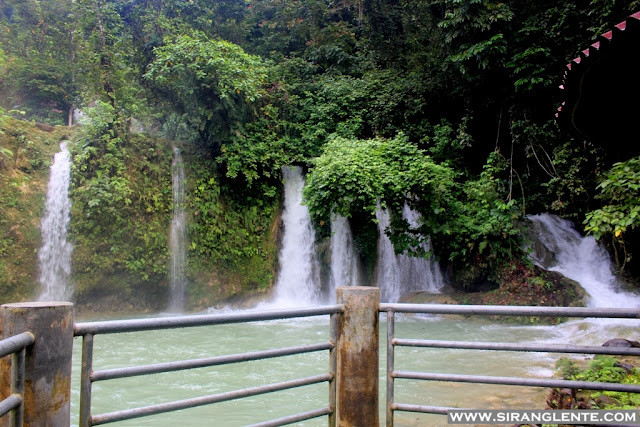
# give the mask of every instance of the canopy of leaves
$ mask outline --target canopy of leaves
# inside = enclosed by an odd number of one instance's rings
[[[234,125],[251,117],[253,103],[264,95],[263,86],[267,76],[267,69],[264,63],[259,57],[247,54],[238,46],[226,41],[218,40],[208,40],[201,34],[191,35],[183,35],[168,38],[163,45],[154,49],[155,59],[149,66],[145,77],[161,90],[167,93],[184,115],[185,120],[205,138],[208,144],[217,150],[223,138],[227,137]]]
[[[514,201],[501,201],[504,188],[498,176],[505,167],[497,152],[491,155],[484,171],[478,179],[460,181],[461,176],[450,167],[436,163],[424,152],[408,141],[405,136],[400,135],[392,139],[355,140],[335,137],[326,144],[322,155],[314,161],[304,192],[304,197],[312,215],[317,221],[326,220],[333,213],[348,217],[364,213],[374,222],[377,209],[387,208],[392,214],[391,228],[387,230],[398,252],[406,250],[419,252],[420,243],[431,238],[437,255],[460,266],[473,265],[480,254],[500,260],[519,254],[518,231],[515,224],[520,215],[514,209]],[[422,225],[413,230],[401,214],[405,205],[422,214]]]

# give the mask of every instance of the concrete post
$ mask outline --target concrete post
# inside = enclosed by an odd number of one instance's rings
[[[30,302],[0,305],[0,329],[2,338],[7,338],[22,332],[29,331],[35,335],[35,343],[27,349],[25,361],[24,409],[23,421],[25,426],[62,427],[70,425],[70,409],[73,331],[73,304],[68,302]],[[0,394],[4,397],[9,394],[9,383],[3,379],[8,376],[9,358],[4,358],[0,366],[3,378],[0,387]]]
[[[337,424],[340,427],[379,427],[379,419],[378,394],[379,390],[379,341],[378,316],[380,288],[351,286],[338,288],[336,294],[337,303],[344,305],[345,311],[338,324],[337,339]]]

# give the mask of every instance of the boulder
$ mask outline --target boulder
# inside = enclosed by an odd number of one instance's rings
[[[613,338],[615,339],[610,339],[603,343],[602,346],[619,347],[629,348],[630,347],[640,347],[640,342],[637,341],[620,338]]]

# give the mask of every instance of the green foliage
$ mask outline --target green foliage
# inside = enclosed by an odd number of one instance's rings
[[[593,235],[597,239],[608,238],[614,245],[616,261],[621,270],[625,268],[625,264],[631,259],[631,254],[625,250],[625,233],[637,227],[640,223],[640,156],[624,162],[616,163],[606,174],[598,186],[599,192],[597,199],[603,202],[603,206],[587,213],[584,222],[586,232]],[[622,254],[619,253],[618,248],[622,248]]]
[[[335,137],[325,145],[323,155],[315,160],[304,190],[304,198],[315,221],[327,221],[332,212],[347,217],[362,214],[371,221],[375,221],[375,212],[380,207],[389,209],[392,215],[391,229],[387,230],[398,252],[408,250],[418,255],[426,256],[418,243],[431,238],[435,254],[457,265],[468,267],[475,264],[480,254],[491,262],[507,260],[519,254],[518,231],[515,224],[519,217],[512,200],[505,202],[500,198],[504,193],[502,182],[497,175],[505,168],[498,153],[493,153],[479,178],[460,182],[456,180],[461,176],[448,166],[437,164],[421,150],[400,135],[393,139],[356,140]],[[410,229],[409,225],[402,217],[402,210],[406,203],[422,215],[423,225],[416,229]]]
[[[277,193],[268,198],[263,195],[259,198],[244,198],[234,194],[230,188],[221,185],[214,163],[205,159],[193,157],[187,162],[189,179],[187,194],[187,203],[191,218],[188,229],[190,243],[189,252],[189,263],[193,272],[206,272],[220,268],[229,271],[243,273],[244,286],[252,288],[263,288],[271,284],[275,249],[273,245],[272,224],[277,210],[278,200]]]
[[[564,379],[580,381],[616,383],[627,384],[640,384],[640,373],[636,367],[629,371],[622,366],[615,357],[609,356],[597,355],[591,360],[586,368],[582,369],[573,361],[566,358],[560,358],[556,364],[556,367],[560,372]],[[589,401],[597,409],[636,409],[640,404],[640,397],[635,393],[630,393],[609,391],[599,392],[589,391],[588,396]],[[608,400],[601,400],[597,398],[602,395],[607,396]],[[597,402],[607,402],[603,404]]]
[[[263,85],[267,75],[267,69],[262,60],[258,57],[247,54],[238,46],[222,40],[209,40],[199,32],[192,35],[181,35],[167,38],[163,45],[154,49],[154,60],[149,66],[145,78],[167,93],[182,113],[186,122],[201,135],[203,142],[215,151],[227,140],[230,132],[239,121],[249,119],[252,115],[251,105],[263,96]]]
[[[143,284],[156,283],[167,275],[167,229],[170,221],[171,203],[171,151],[165,144],[142,137],[126,136],[116,131],[120,127],[119,118],[109,103],[98,102],[95,107],[87,112],[88,118],[82,134],[73,148],[72,183],[70,194],[72,201],[72,216],[71,231],[76,243],[77,258],[75,271],[78,293],[84,293],[110,286],[127,290]]]
[[[616,163],[606,175],[598,187],[600,191],[597,197],[607,204],[601,208],[588,213],[585,222],[585,230],[597,239],[607,234],[612,235],[616,238],[622,238],[623,233],[629,229],[635,228],[640,222],[640,156],[624,162]]]
[[[6,55],[4,66],[0,65],[5,102],[12,107],[18,106],[27,113],[28,118],[60,125],[66,122],[67,115],[77,93],[77,89],[73,77],[73,66],[71,59],[75,50],[73,38],[73,22],[69,19],[74,2],[63,0],[41,2],[30,0],[2,2],[0,6],[0,40]]]

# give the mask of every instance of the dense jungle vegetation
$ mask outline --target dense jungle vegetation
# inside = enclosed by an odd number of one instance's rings
[[[73,278],[77,300],[88,304],[99,295],[117,305],[123,296],[144,295],[137,307],[153,308],[167,291],[167,232],[171,217],[171,160],[173,144],[183,151],[188,169],[190,302],[195,307],[249,291],[266,291],[273,283],[276,266],[282,166],[298,163],[308,170],[305,198],[322,238],[327,236],[331,213],[350,217],[358,250],[370,267],[375,256],[375,210],[379,204],[398,214],[406,202],[426,219],[420,230],[414,230],[397,214],[389,231],[397,250],[417,250],[421,236],[431,236],[434,253],[417,256],[437,256],[459,288],[472,290],[476,283],[494,279],[507,262],[524,257],[520,229],[527,213],[552,212],[568,218],[609,246],[622,273],[638,276],[630,260],[638,244],[640,162],[637,157],[613,166],[605,147],[597,146],[555,123],[555,113],[563,98],[559,87],[566,64],[601,34],[640,8],[640,1],[590,0],[558,1],[429,0],[0,0],[0,269],[1,300],[32,298],[37,286],[37,229],[50,157],[61,139],[72,138],[72,235],[74,246]],[[49,131],[27,126],[23,121],[55,125]]]

